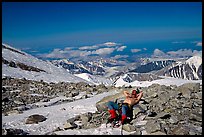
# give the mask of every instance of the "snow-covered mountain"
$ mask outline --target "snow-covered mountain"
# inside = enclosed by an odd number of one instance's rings
[[[123,77],[122,75],[121,77],[120,77],[114,82],[114,86],[117,87],[123,87],[121,86],[127,87],[131,86],[132,87],[144,87],[149,86],[153,84],[165,85],[169,86],[171,85],[175,85],[179,86],[186,83],[198,83],[202,84],[202,80],[189,80],[181,79],[170,77],[161,76],[162,79],[158,79],[151,81],[141,81],[137,80],[130,82],[126,82]]]
[[[171,65],[171,64],[176,61],[172,60],[162,60],[160,61],[155,61],[149,62],[140,66],[135,69],[130,71],[130,72],[143,73],[147,73],[152,71],[159,70],[166,67],[167,66]]]
[[[71,74],[75,74],[86,73],[94,75],[99,75],[103,76],[108,74],[106,73],[109,73],[109,69],[112,69],[118,67],[123,67],[127,65],[122,61],[113,59],[105,58],[97,58],[95,59],[90,59],[89,61],[79,60],[81,61],[75,60],[75,61],[67,59],[51,60],[50,62],[54,64],[55,66],[63,68],[70,72]]]
[[[79,63],[75,63],[71,61],[70,61],[67,59],[63,59],[59,60],[53,60],[51,61],[55,66],[63,68],[70,72],[72,74],[87,73],[95,75],[102,75],[106,72],[105,71],[102,66],[89,62],[82,61]]]
[[[178,61],[167,67],[155,73],[156,75],[171,76],[169,77],[180,78],[190,80],[201,80],[202,78],[202,57],[198,56],[194,56],[184,61]]]
[[[65,69],[69,72],[73,74],[86,73],[91,73],[89,71],[82,67],[81,67],[73,62],[67,59],[62,59],[60,60],[51,60],[51,64],[52,63],[56,66],[60,68],[64,68]]]
[[[147,82],[151,83],[151,82],[159,79],[163,79],[163,78],[153,74],[149,73],[136,73],[132,72],[126,73],[120,72],[122,73],[117,73],[117,76],[112,77],[113,81],[114,81],[113,85],[117,86],[115,87],[131,85],[132,86],[136,86],[134,82]]]
[[[117,73],[115,74],[117,75],[113,75],[112,78],[115,82],[120,79],[121,79],[125,82],[130,83],[134,81],[151,81],[159,79],[163,79],[162,78],[156,75],[149,73],[139,73],[129,72],[127,73],[121,72]]]
[[[34,57],[26,53],[12,47],[6,44],[2,44],[2,77],[4,77],[9,76],[7,77],[24,78],[38,81],[42,80],[46,82],[63,82],[61,81],[68,82],[83,82],[90,83],[90,82],[68,73],[65,69],[59,68],[54,65],[50,62],[48,61],[44,61]]]
[[[86,73],[83,73],[79,74],[74,74],[74,75],[86,80],[87,81],[88,81],[94,84],[95,85],[103,84],[104,85],[108,86],[112,85],[113,81],[111,79],[105,78],[102,76],[97,76]]]

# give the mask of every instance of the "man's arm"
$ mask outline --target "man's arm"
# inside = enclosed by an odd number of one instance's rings
[[[143,95],[143,92],[139,92],[141,93],[137,94],[137,96],[135,100],[135,104],[137,104],[139,102]]]
[[[123,93],[125,96],[126,97],[130,97],[130,93],[128,91],[124,91]]]

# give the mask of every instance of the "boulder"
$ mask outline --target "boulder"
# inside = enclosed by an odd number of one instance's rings
[[[162,130],[161,129],[160,123],[158,121],[154,120],[149,120],[145,126],[145,128],[147,132],[148,133],[152,133],[158,131]]]
[[[68,129],[72,129],[77,128],[77,124],[68,122],[67,121],[64,125],[64,129],[67,130]]]
[[[47,118],[42,115],[37,114],[33,114],[35,115],[32,115],[27,118],[25,123],[28,124],[38,124],[38,122],[42,122],[46,120]]]
[[[172,130],[172,135],[188,135],[189,133],[188,129],[180,125],[179,125]]]
[[[128,132],[132,132],[136,130],[136,129],[133,125],[129,124],[124,124],[123,126],[123,130],[127,131]]]
[[[4,135],[27,135],[30,133],[23,131],[25,130],[20,129],[16,129],[10,128],[8,129],[4,129]],[[3,134],[2,133],[2,135],[3,135]]]
[[[107,105],[108,102],[111,101],[115,102],[115,100],[120,98],[124,97],[123,92],[123,91],[120,92],[114,95],[112,95],[105,97],[101,100],[96,103],[96,107],[99,112],[107,111],[108,110]]]
[[[163,132],[159,131],[155,132],[154,132],[149,135],[167,135]]]

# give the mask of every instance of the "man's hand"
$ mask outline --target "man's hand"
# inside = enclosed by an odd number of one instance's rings
[[[123,94],[127,97],[131,97],[129,92],[128,91],[124,91]]]
[[[143,92],[139,92],[141,93],[137,94],[137,96],[135,100],[135,104],[139,103],[139,102],[143,95]]]
[[[143,95],[143,94],[142,90],[139,94],[137,94],[136,98],[138,98],[140,100]]]

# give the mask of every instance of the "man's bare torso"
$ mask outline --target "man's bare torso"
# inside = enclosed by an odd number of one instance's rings
[[[135,96],[136,95],[131,96],[133,95],[129,95],[131,94],[127,91],[122,92],[124,93],[125,97],[125,99],[123,103],[126,103],[130,105],[131,106],[135,105],[136,104],[137,104],[143,95],[143,93],[141,92]]]
[[[123,103],[127,103],[132,106],[136,104],[138,102],[137,98],[127,97],[126,98]]]

